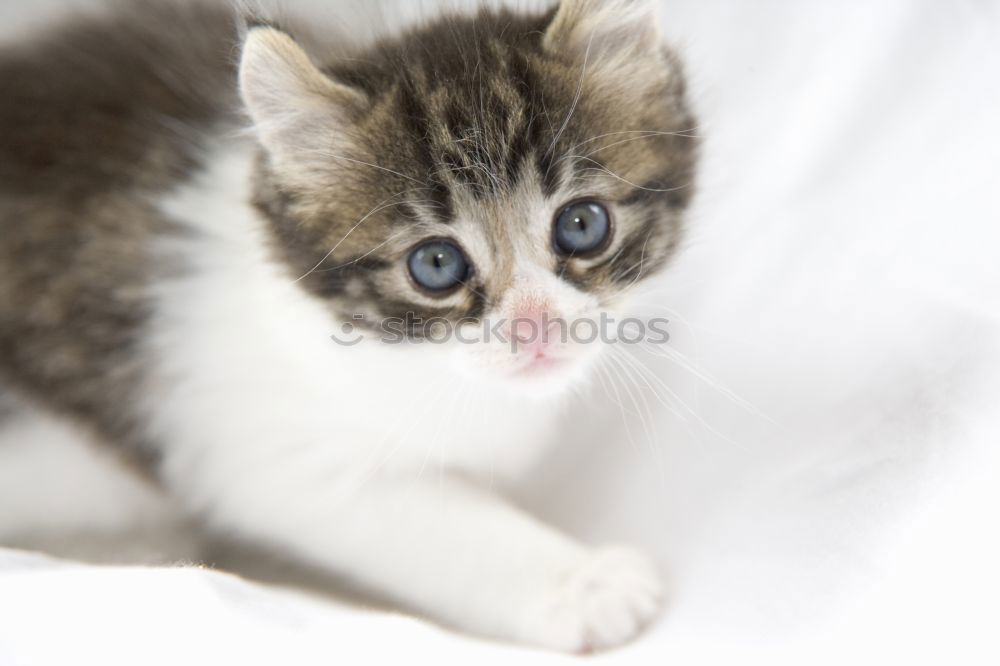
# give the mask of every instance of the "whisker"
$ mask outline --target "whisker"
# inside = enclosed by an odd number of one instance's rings
[[[328,268],[316,270],[315,272],[329,272],[339,270],[358,263],[362,261],[382,247],[388,244],[397,238],[404,235],[411,233],[411,229],[403,229],[390,236],[380,243],[375,246],[364,254],[352,260],[336,266]]]
[[[408,411],[399,415],[391,427],[370,450],[367,456],[356,467],[358,473],[352,483],[346,484],[347,496],[365,486],[387,465],[403,446],[409,443],[413,433],[418,431],[428,417],[434,410],[419,409],[419,405],[425,403],[411,402],[408,406]],[[441,383],[431,397],[432,404],[439,402],[449,388],[447,384]],[[386,452],[385,447],[391,442],[391,445]]]
[[[421,478],[430,456],[432,445],[439,440],[439,435],[446,416],[450,417],[449,423],[454,419],[455,409],[454,411],[455,404],[460,398],[467,399],[465,388],[469,380],[463,380],[461,390],[453,393],[447,409],[443,410],[443,414],[439,419],[433,435],[428,442],[427,451],[418,473],[418,478]],[[434,410],[427,410],[429,412]]]
[[[352,227],[347,232],[342,239],[335,244],[315,265],[304,274],[295,280],[296,283],[307,277],[319,268],[320,265],[330,257],[351,234],[373,215],[383,210],[406,202],[401,202],[387,203],[400,196],[417,190],[410,189],[393,195],[383,201],[365,215]]]
[[[621,293],[629,289],[641,279],[647,245],[652,235],[651,231],[647,236],[642,248],[640,257],[640,261],[627,269],[622,271],[615,271],[618,275],[623,276],[627,275],[629,271],[633,270],[634,268],[638,267],[638,271],[636,275],[629,284],[622,288]]]
[[[645,134],[649,136],[679,136],[689,138],[703,138],[698,135],[689,134],[693,131],[697,131],[698,127],[687,130],[681,130],[673,132],[667,132],[656,130],[626,130],[601,134],[574,145],[568,150],[572,151],[582,146],[597,140],[604,138],[626,134]]]
[[[575,96],[570,109],[559,130],[554,137],[546,154],[551,156],[559,140],[562,136],[567,128],[571,119],[574,114],[582,95],[584,84],[589,63],[590,54],[595,33],[592,33],[588,42],[581,68],[581,73]],[[551,162],[546,170],[546,177],[548,177],[552,165]]]
[[[666,347],[656,346],[647,343],[638,347],[652,354],[673,362],[715,390],[752,414],[763,419],[780,428],[784,427],[760,409],[693,364],[691,360],[677,350]]]
[[[568,154],[561,157],[559,161],[563,161],[569,159],[574,159],[588,158],[600,152],[613,147],[635,141],[659,137],[669,135],[676,136],[676,133],[660,132],[655,132],[636,137],[632,137],[601,146],[591,151],[585,155],[581,155]]]
[[[399,418],[394,425],[392,430],[385,435],[372,450],[364,465],[359,465],[358,470],[367,470],[359,479],[354,489],[360,489],[374,478],[411,439],[414,434],[434,410],[417,410],[417,414],[411,418]],[[436,402],[442,398],[449,386],[442,384],[432,397],[432,402]],[[390,449],[384,454],[380,455],[383,446],[390,440],[394,441]],[[416,407],[417,403],[413,402],[411,406],[411,413]]]
[[[636,441],[629,425],[629,419],[613,376],[610,372],[609,368],[604,367],[599,363],[596,367],[602,375],[607,370],[607,378],[613,391],[613,396],[609,392],[608,397],[613,398],[614,402],[618,405],[622,420],[622,423],[629,441],[632,446],[637,452],[641,450]],[[610,355],[605,358],[610,358]]]
[[[313,153],[334,159],[341,160],[371,167],[381,171],[386,172],[422,185],[425,184],[419,180],[397,171],[372,163],[316,149],[303,149],[303,152]]]
[[[692,423],[685,414],[687,407],[676,395],[665,386],[666,395],[661,394],[649,381],[649,377],[655,381],[661,382],[660,378],[650,369],[642,364],[625,352],[614,349],[629,361],[634,363],[638,372],[647,377],[646,385],[653,394],[654,398],[673,415],[677,418],[684,429],[695,441],[703,441],[702,433],[695,430]],[[683,408],[678,406],[674,401],[679,401]]]
[[[623,364],[613,353],[609,358],[618,365],[621,371],[625,389],[637,410],[640,421],[646,436],[646,443],[653,456],[658,458],[660,452],[656,445],[656,428],[653,413],[644,391],[637,387],[637,392],[643,403],[644,410],[640,409],[639,402],[633,393],[628,380],[633,376],[628,367]],[[640,375],[635,379],[643,379]]]
[[[658,386],[669,395],[692,416],[708,431],[729,443],[743,449],[743,445],[722,433],[708,423],[692,408],[685,402],[659,377],[632,357],[622,352],[623,357],[627,358],[636,368],[643,368],[646,372],[646,376],[655,381]]]
[[[575,155],[567,157],[574,157],[583,161],[587,161],[597,165],[583,170],[579,173],[584,173],[588,171],[595,171],[609,175],[637,189],[651,192],[664,193],[682,190],[691,186],[690,183],[671,188],[652,188],[639,185],[628,180],[611,171],[595,160],[584,156]]]

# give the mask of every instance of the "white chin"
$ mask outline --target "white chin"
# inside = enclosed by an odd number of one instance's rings
[[[517,391],[528,395],[541,396],[547,396],[559,394],[564,392],[581,379],[585,372],[585,363],[577,359],[570,360],[565,359],[556,361],[536,363],[508,371],[503,378],[504,382]]]
[[[562,358],[529,362],[506,355],[502,356],[490,354],[472,358],[466,357],[460,359],[457,367],[467,378],[473,378],[518,395],[533,397],[555,396],[566,392],[573,386],[579,383],[586,377],[588,369],[592,364],[593,355],[589,354],[568,355]]]

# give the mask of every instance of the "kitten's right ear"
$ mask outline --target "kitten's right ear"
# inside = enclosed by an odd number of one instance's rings
[[[274,158],[282,162],[303,157],[303,153],[329,144],[334,137],[344,132],[354,115],[366,105],[366,98],[359,91],[336,82],[319,70],[300,46],[286,32],[259,23],[250,27],[244,43],[239,71],[240,94],[262,144]]]

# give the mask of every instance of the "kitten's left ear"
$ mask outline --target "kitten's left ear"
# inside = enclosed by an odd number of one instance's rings
[[[599,63],[604,59],[626,58],[646,55],[655,56],[659,53],[660,41],[654,0],[562,0],[553,20],[545,34],[543,44],[544,48],[551,53],[577,58],[586,58],[589,62]]]
[[[310,151],[329,144],[336,136],[345,134],[354,116],[368,103],[363,94],[352,88],[336,82],[317,68],[304,51],[287,33],[267,26],[251,27],[245,41],[239,71],[240,94],[261,142],[272,156],[280,161],[303,160]]]

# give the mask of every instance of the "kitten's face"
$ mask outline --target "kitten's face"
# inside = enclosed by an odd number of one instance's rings
[[[559,10],[537,18],[485,12],[474,19],[450,18],[319,72],[286,34],[257,27],[249,35],[241,72],[242,93],[265,149],[257,182],[257,204],[271,222],[280,252],[302,283],[348,320],[359,314],[369,326],[389,325],[415,336],[445,329],[427,329],[426,320],[440,317],[459,332],[450,341],[456,363],[466,371],[522,385],[556,388],[577,374],[603,345],[600,340],[586,344],[590,328],[575,321],[598,320],[603,312],[618,318],[630,289],[668,262],[680,238],[680,215],[691,193],[696,146],[677,62],[658,43],[649,3],[638,0],[566,0]]]

